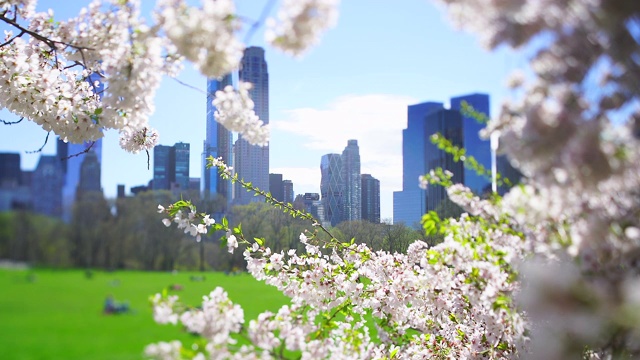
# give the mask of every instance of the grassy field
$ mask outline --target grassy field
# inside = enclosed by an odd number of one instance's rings
[[[184,289],[170,292],[179,295],[184,302],[191,305],[199,305],[203,295],[207,294],[217,286],[222,286],[229,294],[232,301],[242,305],[247,322],[265,310],[276,310],[288,300],[274,288],[258,282],[248,274],[230,275],[215,273],[181,272],[176,274],[144,272],[92,272],[92,276],[87,276],[83,270],[0,270],[0,358],[9,360],[56,359],[140,359],[145,346],[152,342],[174,340],[189,341],[190,335],[171,325],[159,325],[154,323],[148,297],[173,284],[180,284]],[[111,315],[102,314],[104,299],[111,294],[118,302],[127,301],[133,311],[129,314]],[[203,276],[205,281],[191,281],[192,276]]]

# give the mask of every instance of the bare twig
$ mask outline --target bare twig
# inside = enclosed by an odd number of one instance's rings
[[[33,153],[37,153],[42,152],[47,143],[49,138],[50,132],[48,132],[45,139],[44,144],[38,149],[34,151],[27,151],[25,152],[29,154]]]
[[[248,43],[254,34],[263,23],[265,22],[266,18],[269,14],[275,3],[275,0],[269,0],[265,5],[258,20],[253,22],[251,26],[247,32],[244,39],[244,43]]]
[[[148,150],[149,149],[145,149],[145,151],[147,156],[147,160],[148,170],[150,170],[150,154]]]
[[[21,117],[19,120],[15,121],[7,121],[0,119],[0,123],[1,122],[5,125],[12,125],[20,123],[24,118],[25,117]]]
[[[96,143],[95,141],[92,141],[88,147],[84,150],[78,153],[70,155],[62,159],[63,160],[67,160],[71,158],[80,156],[80,155],[88,153]]]
[[[197,91],[204,94],[209,95],[207,92],[197,87],[186,83],[174,77],[173,80],[174,80],[180,84],[187,87]]]

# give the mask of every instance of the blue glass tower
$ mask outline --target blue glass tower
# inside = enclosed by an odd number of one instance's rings
[[[462,115],[463,126],[463,143],[467,154],[474,157],[478,162],[488,170],[491,170],[492,165],[490,140],[481,139],[479,133],[485,126],[479,123],[476,119]],[[451,98],[451,109],[459,111],[462,109],[462,102],[465,102],[473,107],[475,111],[490,117],[489,98],[487,94],[474,93],[474,94],[465,95]],[[478,175],[474,170],[465,168],[464,171],[464,184],[475,193],[480,195],[491,191],[491,178]]]
[[[402,222],[409,226],[418,225],[422,216],[426,210],[426,192],[418,187],[419,176],[423,175],[428,172],[426,160],[426,144],[430,143],[428,137],[432,134],[427,134],[426,121],[426,117],[430,114],[443,108],[443,104],[436,102],[427,102],[409,106],[407,116],[407,128],[403,130],[403,186],[402,191],[396,191],[393,195],[393,222],[398,223]]]
[[[233,167],[233,159],[232,155],[233,145],[233,137],[232,133],[216,121],[214,115],[217,108],[212,104],[216,91],[222,90],[228,85],[232,85],[232,78],[230,73],[221,79],[209,79],[207,82],[207,104],[206,127],[206,137],[204,144],[202,158],[202,174],[200,188],[202,195],[207,198],[222,194],[227,200],[228,204],[232,198],[232,188],[230,180],[224,180],[219,177],[217,168],[206,169],[206,159],[210,156],[217,158],[221,157],[226,164]]]

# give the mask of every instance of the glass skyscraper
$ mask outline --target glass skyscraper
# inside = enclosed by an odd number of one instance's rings
[[[259,47],[247,47],[244,52],[239,73],[239,80],[253,84],[250,96],[254,103],[256,114],[265,124],[269,124],[269,78],[264,49]],[[259,188],[266,191],[269,187],[269,146],[261,146],[251,145],[240,135],[235,144],[235,171],[239,177]],[[253,193],[247,191],[236,183],[234,202],[241,204],[264,200],[260,197],[253,196]]]
[[[418,225],[422,216],[426,211],[426,192],[419,188],[419,176],[423,175],[428,172],[426,160],[426,145],[429,141],[426,126],[426,118],[430,113],[443,109],[443,104],[436,102],[427,102],[409,106],[407,114],[407,128],[403,130],[403,187],[401,191],[397,191],[393,193],[393,222],[397,224],[402,222],[409,226]]]
[[[209,169],[206,168],[206,158],[210,156],[217,158],[221,157],[226,164],[234,167],[232,154],[233,146],[233,137],[232,133],[216,121],[214,116],[216,108],[213,104],[216,91],[222,90],[228,85],[232,85],[232,76],[229,74],[220,79],[209,79],[207,82],[207,104],[206,127],[206,138],[204,142],[202,162],[202,174],[200,188],[202,195],[206,197],[217,195],[221,195],[225,197],[228,203],[232,200],[232,186],[230,180],[224,180],[219,177],[218,169],[214,167]]]
[[[342,176],[342,160],[340,154],[327,154],[321,157],[321,199],[324,210],[324,220],[332,226],[335,226],[343,220],[343,192],[344,186]]]
[[[479,133],[485,126],[473,118],[462,115],[463,139],[464,146],[466,150],[466,154],[472,156],[486,169],[490,171],[492,163],[490,141],[481,139]],[[489,98],[487,94],[474,93],[474,94],[465,95],[451,98],[451,109],[459,111],[462,109],[462,102],[465,102],[473,107],[475,111],[490,117]],[[474,170],[465,168],[464,171],[464,184],[474,192],[479,195],[491,191],[491,179],[486,176],[480,176]]]
[[[362,208],[361,213],[362,219],[375,223],[380,223],[380,181],[369,174],[361,174],[362,204]]]
[[[185,192],[190,189],[189,167],[190,153],[190,144],[180,142],[172,146],[157,145],[154,149],[154,162],[153,169],[154,173],[153,180],[153,190],[171,190],[178,189]]]
[[[344,205],[342,220],[345,221],[361,220],[361,164],[357,140],[348,140],[348,144],[343,151],[342,156],[342,180],[344,185],[343,196],[343,207]]]
[[[453,174],[452,182],[457,183],[465,183],[465,175],[463,163],[461,161],[455,162],[453,156],[441,150],[428,139],[433,134],[440,133],[454,145],[459,147],[463,146],[463,126],[461,114],[455,110],[449,110],[441,109],[426,116],[425,129],[427,135],[425,145],[425,157],[427,172],[433,169],[440,168],[451,171]],[[426,211],[445,210],[440,208],[441,203],[447,198],[446,188],[438,185],[427,186],[426,207]]]

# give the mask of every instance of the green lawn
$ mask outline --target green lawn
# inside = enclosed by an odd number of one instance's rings
[[[180,272],[176,274],[145,272],[93,272],[90,278],[81,270],[0,270],[0,358],[9,360],[28,359],[141,359],[144,346],[152,342],[174,340],[188,341],[192,337],[171,325],[159,325],[154,323],[148,297],[173,284],[181,284],[184,290],[170,292],[180,295],[183,302],[192,305],[199,305],[203,295],[207,294],[217,286],[221,286],[228,292],[231,300],[243,306],[246,321],[253,319],[264,310],[276,310],[288,300],[274,288],[258,282],[246,274],[232,276],[221,273]],[[102,311],[105,298],[110,294],[118,301],[129,301],[132,314],[104,315]],[[205,281],[191,281],[190,276],[205,276]]]

